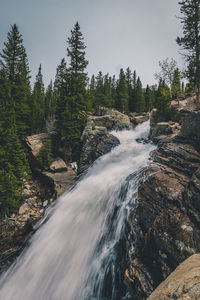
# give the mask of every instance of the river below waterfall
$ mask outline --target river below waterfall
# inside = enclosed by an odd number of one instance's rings
[[[49,215],[33,236],[29,244],[17,260],[0,279],[0,299],[7,300],[108,300],[131,299],[123,286],[123,260],[126,255],[126,249],[122,247],[126,222],[130,208],[134,206],[134,202],[140,180],[139,171],[149,163],[149,153],[156,147],[151,144],[138,143],[136,139],[147,137],[149,132],[149,121],[137,126],[135,130],[114,131],[111,133],[119,138],[120,144],[109,153],[98,159],[72,190],[63,194],[49,212]],[[130,181],[126,180],[127,176],[135,172]]]

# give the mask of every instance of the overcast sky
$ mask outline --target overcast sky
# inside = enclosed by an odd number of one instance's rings
[[[78,21],[85,40],[87,59],[89,60],[88,71],[89,75],[96,74],[101,70],[103,73],[118,74],[121,67],[126,68],[129,66],[132,70],[136,69],[142,80],[144,85],[155,83],[154,74],[159,68],[158,61],[172,56],[181,65],[183,63],[175,41],[177,36],[182,34],[181,31],[180,20],[175,17],[179,15],[179,9],[178,0],[0,0],[0,51],[7,38],[7,33],[10,29],[10,25],[16,23],[23,37],[25,47],[27,51],[32,77],[34,79],[40,63],[42,64],[42,71],[46,85],[54,78],[57,66],[60,62],[62,57],[66,57],[66,41],[75,22]]]

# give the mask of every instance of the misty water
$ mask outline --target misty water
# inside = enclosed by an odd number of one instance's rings
[[[7,300],[94,300],[109,300],[130,299],[127,293],[122,291],[123,287],[122,261],[126,254],[126,249],[119,246],[123,244],[125,226],[130,209],[134,207],[134,203],[140,178],[139,171],[148,164],[150,152],[156,147],[151,144],[138,143],[136,139],[147,137],[149,132],[149,122],[145,122],[132,130],[116,131],[111,132],[120,139],[120,144],[109,153],[98,159],[72,190],[62,195],[51,210],[43,225],[38,229],[27,247],[18,259],[0,279],[0,299]],[[126,180],[128,175],[135,173],[131,180]]]

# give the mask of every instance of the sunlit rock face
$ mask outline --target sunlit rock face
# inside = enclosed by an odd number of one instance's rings
[[[200,299],[200,254],[195,254],[190,257],[179,265],[167,278],[166,280],[161,283],[151,295],[147,300],[162,300],[185,299]]]

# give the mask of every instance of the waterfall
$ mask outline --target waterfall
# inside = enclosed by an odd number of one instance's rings
[[[57,200],[56,204],[52,209],[46,222],[36,231],[29,244],[17,260],[0,279],[0,299],[5,300],[91,300],[110,300],[129,299],[122,287],[122,260],[126,250],[122,247],[126,221],[130,208],[134,206],[134,201],[140,178],[139,171],[149,163],[149,153],[156,147],[151,144],[138,143],[136,139],[147,137],[149,132],[149,121],[138,126],[133,130],[116,131],[111,132],[120,139],[120,144],[109,153],[99,158],[71,191],[65,193]],[[126,180],[127,176],[135,172],[132,180]]]

